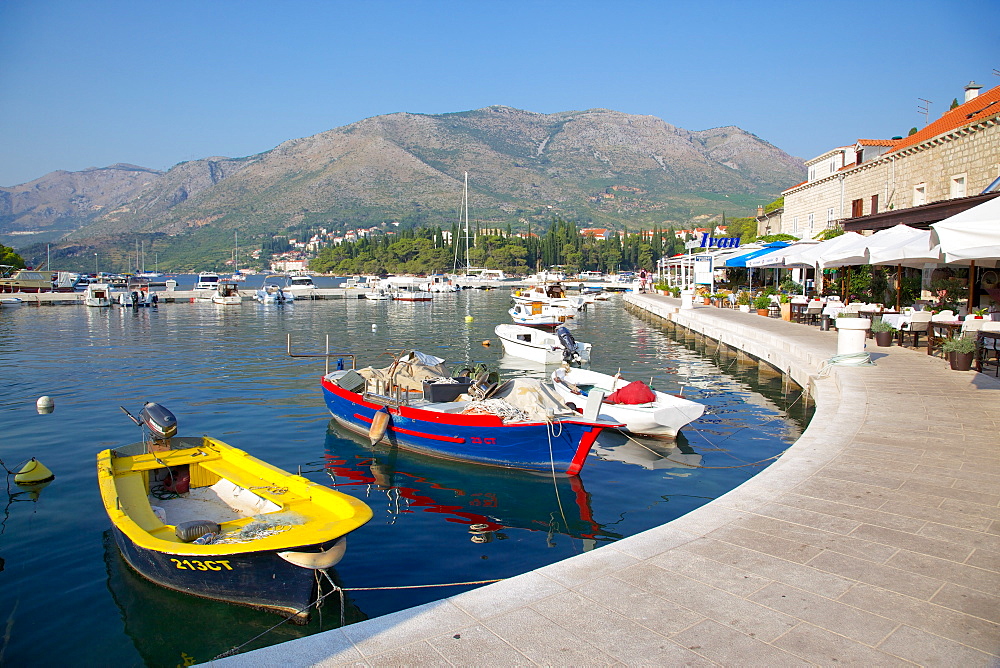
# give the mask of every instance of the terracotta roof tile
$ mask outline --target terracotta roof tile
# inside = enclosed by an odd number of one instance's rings
[[[945,133],[971,124],[996,113],[1000,113],[1000,85],[947,112],[940,118],[924,127],[914,134],[899,140],[894,147],[894,151],[918,144],[923,141]]]
[[[858,139],[857,144],[865,146],[893,146],[900,140],[882,139]]]

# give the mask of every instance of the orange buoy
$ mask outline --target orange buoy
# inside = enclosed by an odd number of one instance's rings
[[[482,343],[483,346],[488,347],[491,345],[491,341],[489,340],[484,340]]]
[[[387,409],[384,406],[374,413],[371,426],[369,430],[369,438],[372,445],[374,445],[383,439],[388,428],[390,417]]]

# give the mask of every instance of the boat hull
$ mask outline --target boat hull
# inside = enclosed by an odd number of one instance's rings
[[[564,361],[565,348],[559,340],[558,335],[534,328],[526,328],[520,325],[512,326],[500,325],[495,328],[495,332],[500,339],[505,353],[509,355],[548,365],[558,364]],[[590,362],[591,344],[577,341],[577,352],[581,362]]]
[[[559,420],[553,426],[545,422],[504,424],[501,419],[493,415],[465,415],[404,406],[389,408],[389,424],[382,441],[403,448],[442,458],[533,471],[563,473],[573,475],[579,473],[598,434],[607,426],[579,420]],[[325,401],[335,421],[345,428],[363,435],[368,435],[376,412],[383,406],[365,400],[362,395],[341,388],[329,378],[323,378],[322,385]]]
[[[274,551],[211,555],[174,554],[147,549],[138,546],[116,527],[112,526],[114,539],[127,563],[139,574],[158,585],[191,595],[290,615],[295,623],[307,623],[309,616],[308,607],[315,598],[316,580],[312,570],[296,566],[282,559]]]
[[[625,425],[624,431],[638,435],[660,438],[675,438],[682,427],[703,416],[704,408],[702,404],[661,392],[654,391],[656,398],[654,402],[634,405],[602,403],[599,416],[605,419],[618,421]],[[566,380],[582,389],[595,386],[605,391],[606,395],[610,395],[612,390],[626,386],[628,382],[621,379],[615,380],[612,376],[582,369],[573,369],[567,373]],[[564,383],[554,382],[554,386],[556,391],[565,402],[576,404],[579,410],[587,397],[573,394]]]

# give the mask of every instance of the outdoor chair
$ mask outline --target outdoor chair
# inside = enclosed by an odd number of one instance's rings
[[[933,315],[931,319],[933,321],[952,321],[956,319],[955,313],[951,310],[945,310]]]
[[[800,311],[800,322],[807,324],[813,324],[817,322],[823,309],[823,304],[820,302],[810,302],[804,310]]]
[[[1000,340],[995,336],[988,335],[991,334],[1000,333],[1000,322],[987,321],[983,321],[984,323],[977,334],[976,347],[976,368],[978,372],[983,372],[983,366],[994,366],[995,370],[995,376],[1000,378]]]
[[[903,346],[904,334],[908,332],[912,335],[912,347],[917,348],[921,332],[929,337],[929,327],[931,320],[931,316],[930,312],[921,311],[913,313],[911,320],[902,324],[899,333],[899,343]]]

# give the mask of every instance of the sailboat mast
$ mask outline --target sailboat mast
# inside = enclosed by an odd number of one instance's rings
[[[465,218],[464,222],[465,232],[466,254],[465,261],[466,271],[470,267],[469,254],[469,217],[468,194],[468,173],[464,172],[464,191],[463,202],[465,214]]]

